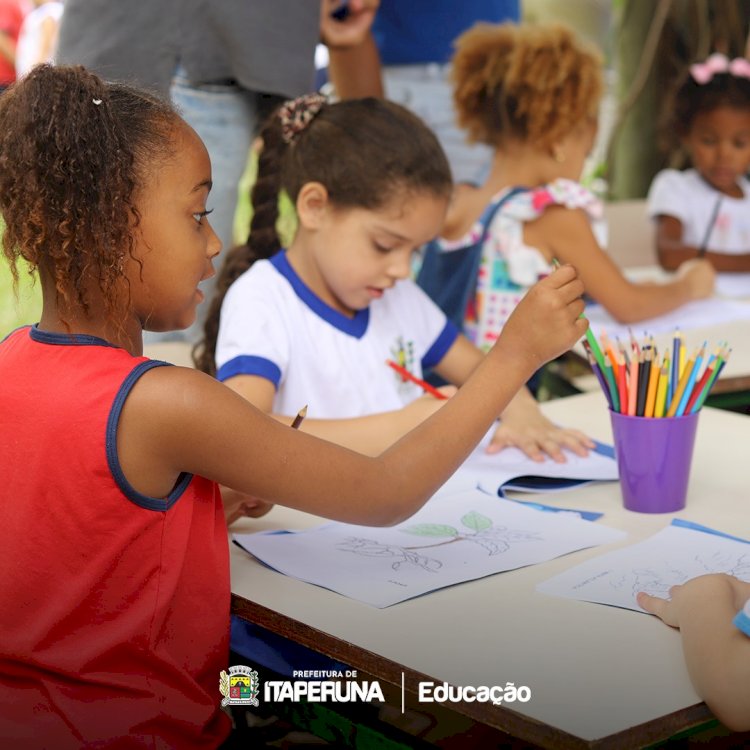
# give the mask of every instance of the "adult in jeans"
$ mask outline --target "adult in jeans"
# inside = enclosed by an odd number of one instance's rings
[[[452,97],[449,61],[453,53],[453,40],[477,22],[520,21],[520,0],[408,0],[380,0],[371,32],[364,32],[357,47],[351,47],[347,56],[331,62],[328,75],[342,98],[370,95],[379,96],[384,87],[386,97],[407,107],[421,117],[437,135],[448,157],[455,181],[476,182],[485,175],[491,160],[491,150],[481,144],[467,144],[464,133],[456,126]],[[377,70],[379,57],[382,74],[382,85],[373,71]]]
[[[312,0],[130,0],[126,3],[109,0],[66,0],[57,58],[60,63],[84,65],[110,80],[124,80],[150,88],[165,97],[170,94],[185,118],[203,140],[211,156],[213,183],[209,204],[214,210],[209,218],[225,249],[231,246],[232,221],[237,199],[237,185],[245,165],[248,151],[266,112],[275,107],[280,101],[310,91],[314,77],[314,51],[319,38],[320,5]],[[202,325],[201,310],[197,322],[181,335],[191,342],[198,338]],[[203,283],[207,299],[212,296],[213,279]]]

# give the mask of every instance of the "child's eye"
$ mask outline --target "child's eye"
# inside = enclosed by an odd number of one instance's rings
[[[373,241],[373,245],[378,252],[385,254],[391,252],[393,248],[389,246],[382,245],[376,241]]]
[[[203,218],[207,216],[213,212],[213,209],[209,209],[192,214],[193,217],[199,225],[202,225]]]

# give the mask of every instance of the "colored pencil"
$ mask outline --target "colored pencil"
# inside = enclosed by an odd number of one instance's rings
[[[675,416],[680,403],[695,362],[695,358],[694,357],[686,362],[683,372],[668,408],[666,416],[671,417]]]
[[[650,377],[651,363],[651,358],[652,354],[649,348],[646,350],[641,350],[639,356],[636,416],[645,416],[646,400]]]
[[[657,357],[655,352],[652,348],[646,355],[651,357],[650,368],[650,374],[648,384],[645,408],[644,409],[644,416],[649,417],[653,417],[656,400],[656,395],[658,384],[660,377],[660,370]]]
[[[618,386],[620,402],[620,413],[624,414],[628,414],[628,396],[627,383],[626,368],[624,358],[624,356],[621,351],[617,356],[618,358],[617,365],[618,363]]]
[[[671,402],[671,397],[677,387],[680,377],[680,365],[679,361],[680,357],[680,352],[682,348],[682,334],[677,328],[673,337],[673,356],[671,366],[671,377],[667,396],[668,402]]]
[[[657,388],[657,394],[655,403],[653,417],[663,417],[664,415],[668,384],[670,377],[670,361],[665,353],[662,364],[659,381]]]
[[[597,363],[595,358],[590,348],[586,348],[589,363],[605,395],[610,409],[614,411],[614,406],[609,388],[601,369]]]
[[[694,412],[699,410],[703,405],[713,385],[718,378],[728,359],[731,352],[731,350],[725,350],[717,356],[714,370],[693,408]]]
[[[609,356],[610,362],[612,364],[613,370],[616,370],[617,362],[614,349],[611,342],[607,336],[605,331],[602,328],[602,332],[600,337],[602,344],[602,349],[606,350],[606,352]]]
[[[633,356],[631,360],[629,369],[628,392],[628,409],[627,414],[630,416],[635,416],[636,414],[638,391],[638,369],[639,363],[637,357]]]
[[[308,407],[306,404],[298,413],[291,424],[291,429],[298,429],[306,416]]]
[[[679,417],[684,415],[687,404],[689,400],[705,355],[705,347],[707,342],[701,347],[690,372],[686,386],[675,415]]]
[[[436,398],[444,400],[448,398],[448,397],[433,386],[425,381],[415,376],[405,368],[390,360],[386,360],[386,364],[395,370],[401,376],[404,381],[408,380],[420,386],[425,392],[430,394]]]
[[[690,398],[688,401],[684,411],[685,414],[693,413],[695,405],[699,399],[702,393],[704,388],[713,374],[716,365],[711,361],[709,361],[700,378],[695,384],[692,390]]]
[[[614,411],[618,412],[620,408],[620,404],[618,391],[616,381],[615,368],[609,363],[609,352],[607,351],[604,356],[605,364],[604,375],[610,391],[610,398],[612,405]]]

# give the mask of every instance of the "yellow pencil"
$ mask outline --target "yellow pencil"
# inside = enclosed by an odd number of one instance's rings
[[[685,364],[676,389],[669,406],[666,417],[674,417],[676,413],[694,366],[697,354],[694,354]]]
[[[681,380],[683,376],[686,364],[686,347],[683,341],[679,353],[678,368],[679,376],[679,380]],[[680,334],[681,340],[682,342],[682,334]]]
[[[658,361],[653,355],[653,348],[647,351],[647,359],[653,359],[650,370],[646,402],[644,413],[644,417],[653,417],[655,405],[657,388],[659,379],[659,372]]]
[[[669,360],[665,353],[663,357],[658,385],[653,417],[663,417],[665,408],[666,397],[669,378]]]

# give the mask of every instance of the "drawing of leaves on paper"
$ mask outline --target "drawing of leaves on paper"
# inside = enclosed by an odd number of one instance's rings
[[[452,525],[432,523],[418,524],[400,529],[406,533],[421,537],[444,540],[435,543],[417,546],[401,546],[379,543],[374,541],[351,537],[338,545],[339,549],[361,555],[398,558],[390,566],[396,570],[406,563],[417,566],[427,571],[434,572],[442,567],[442,562],[414,550],[430,549],[462,541],[471,542],[483,548],[491,556],[503,553],[509,550],[513,542],[541,541],[541,536],[531,532],[514,530],[503,527],[495,527],[491,518],[475,511],[470,511],[460,518],[461,523],[469,532],[463,532]]]
[[[436,559],[425,556],[403,547],[379,543],[373,540],[354,537],[350,537],[336,545],[338,549],[360,555],[373,557],[392,558],[397,558],[390,566],[395,570],[399,570],[402,565],[406,563],[423,569],[428,572],[435,572],[442,567],[442,562]]]
[[[734,553],[716,552],[707,559],[704,559],[700,556],[696,557],[696,561],[705,569],[707,573],[726,573],[746,581],[750,580],[750,555],[744,554],[737,557]]]

